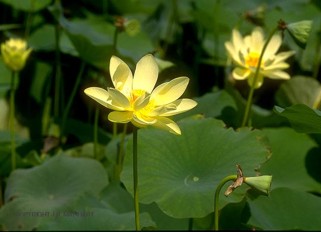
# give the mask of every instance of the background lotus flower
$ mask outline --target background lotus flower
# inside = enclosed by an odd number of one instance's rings
[[[19,71],[24,68],[26,61],[30,54],[32,49],[31,48],[27,49],[27,42],[21,39],[12,38],[5,42],[5,43],[1,44],[1,49],[2,57],[4,62],[11,70],[15,71]]]
[[[184,92],[189,82],[189,77],[179,77],[160,85],[154,89],[158,76],[158,66],[153,56],[149,54],[140,59],[136,66],[134,77],[131,71],[127,64],[119,58],[113,55],[110,61],[110,75],[115,88],[107,88],[107,90],[97,87],[90,87],[84,90],[86,94],[107,108],[114,110],[108,115],[108,119],[113,122],[120,123],[132,122],[136,127],[144,127],[150,125],[164,129],[176,134],[182,134],[176,123],[167,117],[187,111],[195,107],[197,104],[194,100],[188,99],[179,99]]]
[[[240,32],[234,29],[232,33],[232,40],[225,43],[225,47],[237,66],[233,71],[233,77],[238,80],[242,80],[247,79],[250,86],[258,88],[262,85],[264,77],[275,79],[290,79],[290,75],[282,70],[289,67],[289,64],[284,61],[294,53],[294,51],[281,52],[277,54],[276,53],[280,47],[282,42],[281,36],[279,34],[275,34],[271,39],[264,53],[261,64],[259,68],[259,73],[255,83],[253,84],[254,75],[256,70],[263,47],[266,41],[262,30],[260,27],[256,27],[251,34],[243,38],[240,33]]]

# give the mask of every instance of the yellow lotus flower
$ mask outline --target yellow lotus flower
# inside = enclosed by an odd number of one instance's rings
[[[158,76],[158,67],[153,55],[145,55],[137,64],[134,76],[126,63],[116,56],[111,57],[109,70],[114,87],[105,89],[97,87],[88,87],[84,92],[90,97],[107,108],[115,110],[108,114],[108,118],[111,122],[122,123],[132,122],[136,127],[144,127],[149,125],[164,129],[176,134],[181,134],[180,129],[176,123],[167,117],[187,111],[195,107],[197,103],[190,99],[178,99],[184,92],[187,87],[189,81],[189,77],[179,77],[160,85],[154,89]]]
[[[26,61],[32,50],[31,48],[27,49],[27,42],[21,39],[12,38],[1,44],[1,51],[3,60],[7,67],[13,71],[19,71],[24,68]]]
[[[247,79],[250,86],[258,89],[263,83],[263,78],[266,77],[273,79],[290,79],[290,75],[282,70],[290,67],[284,60],[294,54],[294,51],[281,52],[277,54],[276,53],[280,47],[282,42],[281,36],[279,34],[275,34],[271,39],[264,53],[261,64],[259,68],[259,73],[256,82],[253,86],[253,80],[259,60],[260,55],[264,46],[265,42],[263,31],[260,27],[256,27],[252,32],[252,34],[244,37],[241,36],[240,32],[234,29],[232,33],[232,40],[224,43],[229,54],[238,66],[234,69],[232,74],[235,79],[240,80]]]

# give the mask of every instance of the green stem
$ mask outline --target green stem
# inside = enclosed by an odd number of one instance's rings
[[[113,122],[113,138],[115,139],[117,136],[117,123]]]
[[[16,162],[15,143],[15,82],[16,72],[14,71],[12,71],[11,75],[11,81],[10,100],[10,106],[9,111],[10,109],[9,116],[10,128],[11,146],[11,157],[12,171],[15,170],[16,166]]]
[[[241,127],[243,127],[248,124],[249,117],[250,111],[252,104],[253,96],[255,88],[255,84],[256,84],[263,57],[263,56],[268,45],[272,37],[277,30],[279,30],[279,27],[276,27],[270,34],[262,49],[258,62],[254,76],[252,84],[250,87],[250,91],[248,97],[245,110],[243,119]]]
[[[65,125],[69,112],[76,94],[80,84],[81,80],[81,78],[83,74],[85,68],[85,64],[86,64],[83,60],[81,64],[80,70],[76,79],[76,81],[73,88],[71,95],[70,94],[69,99],[66,107],[63,114],[62,125],[62,134],[64,133]]]
[[[94,140],[94,156],[97,160],[98,158],[98,129],[99,113],[99,107],[97,106],[95,110],[94,123],[94,136],[93,134]]]
[[[237,179],[237,175],[230,175],[221,180],[221,181],[218,185],[215,192],[214,201],[214,230],[217,231],[219,230],[219,198],[220,192],[223,186],[229,181],[235,181]]]
[[[56,67],[55,80],[55,87],[54,106],[54,115],[57,119],[59,117],[60,109],[59,111],[60,103],[60,95],[61,69],[60,52],[59,45],[59,41],[60,33],[59,24],[55,26],[55,63]]]
[[[137,139],[138,131],[136,127],[133,130],[133,172],[134,190],[134,199],[135,217],[135,221],[136,231],[139,231],[140,229],[139,207],[138,192],[138,178],[137,151]]]

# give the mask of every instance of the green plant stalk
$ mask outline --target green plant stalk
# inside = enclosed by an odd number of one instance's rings
[[[250,91],[248,97],[245,110],[243,119],[241,127],[243,127],[248,124],[250,111],[252,104],[253,97],[255,88],[254,87],[258,77],[264,53],[271,39],[274,34],[279,28],[280,27],[276,27],[270,34],[263,47],[258,62],[254,76],[252,84],[250,87]]]
[[[86,64],[84,61],[82,61],[79,73],[78,74],[77,78],[70,96],[69,97],[68,102],[63,114],[62,123],[62,134],[64,134],[64,132],[66,121],[72,105],[74,99],[80,84],[81,80],[81,78],[83,74]]]
[[[138,193],[138,174],[137,155],[137,145],[138,129],[135,127],[134,126],[133,133],[133,171],[134,197],[135,218],[135,220],[136,231],[137,231],[141,230],[140,229],[139,206]]]
[[[59,117],[60,109],[59,111],[60,105],[60,94],[61,76],[61,66],[60,53],[59,44],[60,32],[59,25],[56,25],[55,28],[55,63],[56,67],[55,80],[55,87],[54,106],[54,115],[57,119]]]
[[[25,40],[29,40],[28,39],[30,33],[30,30],[33,20],[34,13],[33,12],[35,4],[35,0],[34,0],[32,1],[31,2],[31,11],[29,12],[28,13],[26,21],[25,36]]]
[[[94,124],[94,130],[93,134],[94,146],[93,145],[94,151],[94,156],[97,160],[98,158],[98,129],[99,113],[99,109],[97,105],[95,109]]]
[[[220,192],[223,186],[229,181],[235,181],[237,179],[237,175],[230,175],[221,180],[221,181],[218,185],[215,192],[214,199],[214,230],[217,231],[219,230],[219,198]]]
[[[11,73],[11,80],[10,99],[10,106],[9,111],[10,109],[9,116],[10,133],[11,143],[11,157],[12,171],[15,170],[16,166],[16,161],[15,142],[15,81],[16,73],[17,72],[13,71]]]

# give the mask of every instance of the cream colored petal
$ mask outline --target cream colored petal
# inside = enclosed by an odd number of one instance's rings
[[[87,95],[102,105],[108,108],[115,110],[124,110],[124,108],[122,106],[118,105],[113,105],[109,94],[106,90],[98,87],[89,87],[84,90],[85,94]]]
[[[271,38],[271,39],[268,45],[267,46],[263,56],[263,60],[265,60],[270,58],[272,57],[273,59],[276,52],[277,52],[281,45],[282,41],[281,36],[277,34]]]
[[[247,78],[251,73],[252,72],[248,69],[240,68],[238,67],[234,69],[232,74],[234,78],[234,79],[239,80],[243,80]]]
[[[158,75],[158,67],[156,62],[154,58],[151,54],[148,54],[141,58],[137,64],[134,76],[133,85],[133,89],[146,91],[147,93],[151,93],[157,81]]]
[[[244,47],[245,46],[242,35],[241,35],[239,31],[235,29],[233,29],[232,32],[232,42],[234,47],[239,49],[240,48]]]
[[[239,55],[238,51],[235,50],[231,42],[225,42],[225,47],[231,57],[234,61],[240,65],[244,65],[241,61],[239,57]]]
[[[147,106],[150,100],[150,95],[146,97],[147,96],[143,95],[139,97],[139,99],[138,97],[134,103],[134,107],[133,105],[134,111],[138,111]]]
[[[172,120],[168,118],[164,117],[157,117],[157,121],[153,126],[161,129],[166,130],[172,133],[177,135],[181,135],[181,131],[178,125]]]
[[[250,43],[251,51],[252,51],[256,52],[261,53],[265,42],[264,40],[264,36],[263,31],[260,27],[256,27],[252,32],[251,37],[251,45]]]
[[[284,52],[278,53],[275,57],[275,61],[274,59],[275,64],[277,62],[285,61],[284,60],[295,54],[295,51],[286,51],[288,52]]]
[[[192,109],[192,108],[196,107],[197,103],[197,102],[191,99],[179,99],[163,107],[163,109],[159,116],[165,116],[165,117],[179,114],[187,111]]]
[[[122,92],[125,95],[129,97],[132,89],[132,85],[133,79],[131,71],[127,65],[123,63],[120,63],[116,69],[114,73],[111,77],[113,83],[115,88],[116,89]]]
[[[124,108],[125,109],[130,109],[130,102],[126,96],[124,95],[119,91],[113,88],[108,88],[108,92],[113,105],[118,106],[120,106]]]
[[[152,92],[151,96],[151,100],[156,106],[160,105],[164,105],[174,101],[178,99],[184,92],[186,89],[189,82],[189,78],[187,77],[179,77],[167,82],[160,85]]]
[[[133,116],[133,112],[129,111],[122,111],[124,112],[118,111],[114,111],[108,114],[108,120],[112,122],[121,123],[126,123],[132,120]]]
[[[275,63],[275,64],[273,63],[263,68],[265,69],[262,70],[266,71],[280,69],[285,69],[289,67],[289,64],[288,64],[284,62],[279,62],[281,63]]]
[[[157,120],[153,117],[150,117],[140,113],[141,112],[135,112],[135,114],[133,116],[133,121],[139,124],[144,125],[151,125],[155,123],[156,123]]]
[[[290,79],[290,75],[287,73],[283,71],[279,70],[274,70],[272,71],[266,71],[262,72],[264,76],[268,77],[272,79],[282,79],[286,80]]]
[[[127,66],[127,64],[119,58],[116,56],[112,56],[110,60],[109,69],[109,70],[111,77],[113,77],[116,70],[120,64],[122,64],[126,66]],[[128,68],[129,70],[129,67]]]

